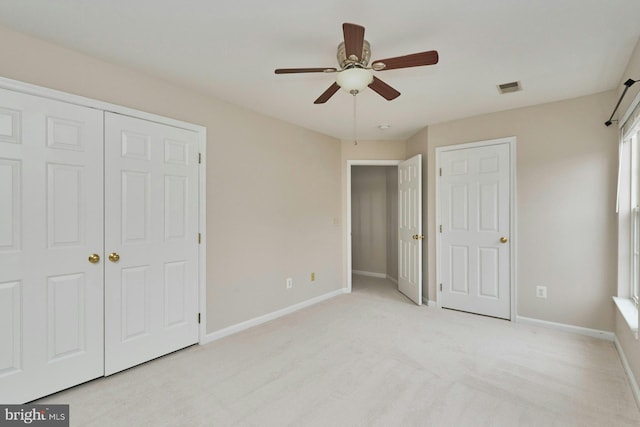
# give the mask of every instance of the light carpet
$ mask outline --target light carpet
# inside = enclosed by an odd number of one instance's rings
[[[335,298],[205,346],[191,347],[107,378],[102,378],[43,399],[37,403],[70,403],[72,426],[445,426],[449,427],[480,426],[609,426],[640,426],[640,414],[613,343],[602,340],[448,310],[414,306],[387,280],[354,275],[353,293]]]

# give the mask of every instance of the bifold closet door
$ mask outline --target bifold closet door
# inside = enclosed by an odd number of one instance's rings
[[[105,113],[105,256],[109,258],[105,263],[105,374],[108,375],[196,343],[198,338],[198,145],[196,132],[116,114]]]
[[[0,403],[23,403],[103,375],[103,261],[101,257],[103,246],[103,113],[96,110],[0,89]]]

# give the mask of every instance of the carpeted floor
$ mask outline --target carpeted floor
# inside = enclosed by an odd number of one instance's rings
[[[361,426],[508,426],[581,426],[640,426],[640,414],[613,343],[606,341],[469,314],[412,305],[388,280],[354,276],[353,293],[338,297],[205,346],[195,346],[107,378],[100,379],[48,397],[36,403],[67,403],[71,405],[71,426]]]

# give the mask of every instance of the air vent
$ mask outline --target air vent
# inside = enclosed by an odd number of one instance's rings
[[[501,84],[497,86],[500,93],[503,94],[515,92],[522,90],[522,87],[519,81],[514,81],[516,82],[512,82]]]

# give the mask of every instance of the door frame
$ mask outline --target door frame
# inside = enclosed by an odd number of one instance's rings
[[[348,294],[352,292],[352,228],[351,180],[352,166],[397,166],[405,160],[347,160],[346,181],[346,225],[345,244],[347,256],[346,273],[346,286]]]
[[[436,300],[437,307],[442,308],[441,301],[441,293],[439,285],[441,278],[440,264],[441,262],[441,234],[437,230],[438,226],[441,222],[440,213],[440,180],[439,171],[441,166],[440,157],[443,152],[491,146],[505,144],[509,144],[510,184],[510,195],[509,211],[510,228],[509,232],[511,244],[509,245],[510,263],[510,321],[515,322],[517,315],[517,239],[517,206],[516,199],[517,195],[516,180],[516,148],[517,138],[514,136],[502,138],[450,145],[435,148],[435,170],[432,172],[435,179],[435,224],[433,229],[436,234],[435,242],[436,246],[435,250]]]
[[[206,151],[207,131],[206,127],[154,114],[73,94],[2,77],[0,77],[0,88],[17,92],[100,110],[107,112],[111,112],[136,118],[197,132],[199,150],[201,157],[199,171],[199,189],[198,214],[200,238],[198,262],[198,293],[199,299],[198,304],[200,316],[199,333],[199,343],[203,344],[206,336],[206,226]]]

